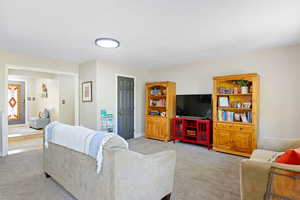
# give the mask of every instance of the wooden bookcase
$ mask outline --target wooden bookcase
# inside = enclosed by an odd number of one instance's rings
[[[246,74],[226,76],[220,76],[212,78],[214,82],[213,95],[213,149],[217,151],[239,155],[249,157],[254,149],[256,149],[257,145],[258,120],[259,114],[259,75],[255,73],[250,74]],[[239,80],[248,81],[248,92],[241,92],[241,88],[236,81],[241,81]]]
[[[171,119],[176,117],[176,83],[172,82],[153,82],[151,83],[146,83],[146,94],[145,117],[145,137],[147,138],[156,139],[164,141],[170,141],[172,136],[171,131]]]

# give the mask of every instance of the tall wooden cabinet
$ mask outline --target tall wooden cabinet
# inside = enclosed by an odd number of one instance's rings
[[[223,152],[249,157],[254,149],[256,149],[257,143],[258,122],[259,112],[259,75],[255,73],[251,74],[247,74],[213,77],[214,84],[213,93],[213,126],[214,130],[213,137],[213,150]]]
[[[156,139],[164,141],[168,141],[172,139],[171,136],[171,119],[176,117],[176,83],[172,82],[153,82],[151,83],[146,83],[146,102],[145,109],[146,107],[145,114],[145,137],[147,138]]]

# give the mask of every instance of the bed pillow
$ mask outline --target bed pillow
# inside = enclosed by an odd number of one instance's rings
[[[296,148],[298,149],[290,149],[288,150],[276,160],[277,163],[288,164],[296,165],[300,165],[300,148]]]

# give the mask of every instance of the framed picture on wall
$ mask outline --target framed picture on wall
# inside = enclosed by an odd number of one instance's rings
[[[82,102],[92,102],[92,81],[86,81],[88,82],[83,82],[82,85]]]

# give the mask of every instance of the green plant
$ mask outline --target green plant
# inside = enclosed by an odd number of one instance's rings
[[[241,86],[242,87],[248,86],[247,87],[251,85],[251,82],[247,80],[236,80],[234,81],[233,82],[233,83]]]

